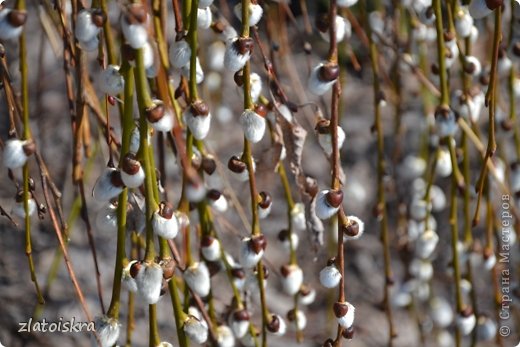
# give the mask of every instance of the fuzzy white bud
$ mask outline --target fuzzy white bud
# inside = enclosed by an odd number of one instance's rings
[[[355,307],[351,304],[347,302],[336,302],[334,305],[334,311],[338,324],[344,328],[349,329],[353,324],[355,316]]]
[[[326,66],[326,63],[322,62],[317,65],[317,66],[313,68],[309,76],[307,85],[311,93],[315,95],[319,96],[323,95],[331,89],[333,85],[336,81],[337,77],[333,79],[328,80],[324,80],[320,75],[320,71]]]
[[[216,330],[218,347],[234,347],[235,345],[235,338],[231,329],[226,325],[219,325]]]
[[[93,40],[99,34],[100,28],[93,22],[92,17],[92,12],[88,9],[83,9],[78,12],[76,19],[75,34],[76,39],[80,42],[88,42]]]
[[[108,65],[107,68],[102,71],[99,76],[99,85],[102,92],[111,96],[116,96],[123,92],[124,86],[124,80],[123,76],[119,72],[119,66],[115,65]]]
[[[127,42],[132,48],[137,49],[143,48],[147,43],[148,41],[147,20],[145,20],[145,23],[130,23],[126,17],[122,17],[121,26],[123,34]]]
[[[332,144],[332,137],[330,133],[324,133],[326,134],[318,133],[318,141],[321,147],[328,157],[329,156],[331,155],[333,151]],[[345,133],[342,128],[339,126],[337,128],[337,144],[339,149],[341,149],[346,137]]]
[[[106,316],[103,316],[96,318],[94,323],[97,336],[99,337],[99,341],[102,347],[110,347],[114,345],[117,341],[119,337],[120,331],[120,325],[117,319]]]
[[[337,2],[337,6],[342,7],[350,7],[355,5],[358,1],[359,0],[338,0]]]
[[[185,333],[191,341],[197,344],[202,344],[206,342],[208,338],[208,328],[205,323],[191,315],[184,321],[183,328]]]
[[[303,282],[303,271],[299,266],[294,264],[289,264],[291,265],[282,266],[281,272],[282,274],[282,284],[284,292],[289,295],[294,295],[299,291],[301,286]]]
[[[133,265],[138,263],[138,261],[136,260],[132,260],[123,268],[122,275],[122,283],[127,290],[134,293],[138,291],[136,280],[132,277],[131,270]]]
[[[294,204],[293,208],[290,213],[292,226],[294,230],[306,230],[306,226],[305,207],[303,203],[298,203]]]
[[[24,202],[23,200],[21,201],[16,201],[12,209],[12,213],[20,218],[25,218],[26,216]],[[28,215],[31,216],[37,211],[37,206],[35,201],[33,198],[29,198],[28,203]]]
[[[332,265],[328,265],[321,270],[319,275],[320,283],[326,288],[332,288],[336,287],[339,283],[342,277],[342,275],[334,264],[330,264]]]
[[[192,109],[192,107],[188,107],[184,113],[183,112],[183,117],[185,122],[196,140],[203,140],[208,134],[210,129],[211,121],[211,113],[209,112],[206,114],[195,115]]]
[[[342,41],[346,38],[350,38],[352,33],[352,28],[351,24],[347,19],[340,16],[336,16],[335,21],[336,19],[336,38],[337,42],[341,42]],[[321,36],[326,42],[330,42],[330,37],[329,30],[328,30],[324,32],[319,31]]]
[[[191,49],[187,41],[183,39],[179,41],[175,41],[171,46],[169,50],[169,56],[170,62],[174,68],[181,68],[188,64],[189,64],[191,56]]]
[[[335,196],[334,191],[330,190],[322,190],[317,194],[316,199],[316,206],[315,211],[318,218],[325,220],[330,218],[337,213],[340,207],[341,203],[337,204],[334,201],[333,205],[330,200],[332,199],[331,196]]]
[[[253,27],[257,25],[261,19],[263,14],[263,10],[261,6],[262,5],[257,4],[249,3],[249,26]],[[234,13],[239,20],[242,21],[242,4],[239,2],[234,8]]]
[[[205,7],[207,8],[198,8],[197,20],[197,24],[198,28],[203,29],[207,29],[211,26],[212,22],[212,13],[210,7]]]
[[[442,297],[434,297],[430,303],[430,314],[433,321],[436,326],[442,328],[446,328],[452,323],[453,319],[453,311],[452,307],[448,301]]]
[[[265,133],[266,125],[266,119],[252,110],[244,110],[240,118],[240,123],[242,127],[246,139],[253,143],[259,142],[263,137]]]
[[[431,230],[427,230],[422,233],[416,241],[415,254],[422,259],[426,259],[430,257],[434,252],[439,240],[439,237],[435,231]]]
[[[178,217],[176,213],[172,211],[172,206],[167,203],[161,203],[158,210],[155,211],[152,218],[152,227],[154,234],[160,237],[167,239],[172,239],[176,237],[179,231],[180,227],[180,223]]]
[[[100,202],[105,202],[110,200],[118,196],[122,192],[124,187],[122,182],[121,177],[120,171],[114,168],[106,167],[102,173],[95,183],[92,193],[94,199]]]
[[[137,286],[137,291],[141,298],[148,304],[155,304],[159,301],[160,297],[161,290],[163,277],[163,272],[162,267],[155,263],[148,263],[144,262],[141,266],[139,270],[135,279]]]
[[[227,42],[225,55],[224,56],[224,65],[229,71],[236,72],[242,69],[249,60],[251,56],[251,50],[247,49],[242,55],[239,50],[240,42],[240,38],[236,37],[237,38],[232,39]]]
[[[97,214],[95,222],[97,229],[103,232],[110,233],[115,233],[117,230],[117,206],[111,203],[100,210]]]
[[[472,313],[468,315],[465,315],[461,313],[460,312],[457,316],[456,321],[457,326],[462,335],[465,336],[469,335],[473,330],[475,328],[476,322],[476,318],[474,314]]]
[[[183,274],[183,277],[186,283],[193,292],[202,297],[206,297],[209,293],[211,287],[209,270],[204,262],[195,262],[187,268]]]
[[[15,139],[11,139],[5,142],[3,162],[4,166],[9,169],[16,169],[22,167],[26,162],[28,158],[28,145],[30,145],[30,141],[24,140]]]

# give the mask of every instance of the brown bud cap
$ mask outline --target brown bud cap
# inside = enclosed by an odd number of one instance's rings
[[[215,172],[216,168],[216,164],[215,160],[211,157],[207,156],[204,156],[202,159],[201,166],[205,173],[209,175],[211,175]]]
[[[278,237],[279,241],[283,242],[289,239],[289,236],[290,234],[288,229],[283,229],[278,233]]]
[[[169,202],[166,201],[162,201],[159,205],[159,215],[164,218],[169,219],[171,219],[174,213],[174,209],[173,205]]]
[[[269,208],[270,207],[272,203],[272,199],[269,193],[263,191],[259,193],[260,200],[258,204],[260,208],[265,209]]]
[[[475,73],[476,69],[476,65],[472,62],[465,62],[464,67],[464,72],[471,75]]]
[[[294,322],[296,319],[296,311],[294,308],[288,311],[286,316],[287,318],[290,322]]]
[[[25,23],[27,19],[27,12],[24,10],[20,10],[12,9],[7,16],[7,20],[11,26],[15,27],[19,27],[25,24]]]
[[[387,285],[390,286],[394,285],[395,284],[395,280],[394,280],[393,276],[387,276],[385,279]]]
[[[304,284],[300,287],[299,294],[304,297],[312,293],[311,288],[310,288],[306,285]]]
[[[212,23],[211,28],[216,34],[219,34],[223,33],[226,27],[226,26],[222,21],[218,20],[217,20]]]
[[[426,9],[425,14],[425,18],[430,19],[433,17],[434,13],[433,7],[431,6],[430,6]]]
[[[134,48],[127,44],[123,44],[122,49],[122,58],[126,61],[134,61],[136,56],[136,52]]]
[[[25,154],[25,155],[29,156],[33,154],[36,150],[36,146],[33,140],[31,139],[29,139],[23,146],[23,150]]]
[[[244,172],[247,168],[247,165],[237,156],[233,156],[229,159],[228,164],[228,169],[235,173],[240,173]]]
[[[322,347],[333,347],[334,341],[330,338],[328,338],[322,345]]]
[[[127,11],[127,19],[130,24],[144,24],[147,18],[147,15],[145,7],[140,3],[132,3],[127,6],[128,13]]]
[[[128,152],[123,159],[122,168],[122,170],[126,173],[130,175],[134,175],[138,173],[141,166],[140,162],[136,159],[136,155],[134,153]]]
[[[494,10],[503,5],[504,1],[502,0],[486,0],[486,5],[490,10]]]
[[[305,181],[305,192],[308,194],[312,197],[316,196],[318,192],[318,184],[316,179],[310,176],[306,176]]]
[[[243,74],[243,70],[240,70],[236,72],[233,77],[234,79],[234,81],[238,87],[242,87],[244,82]]]
[[[326,200],[327,204],[331,206],[331,207],[338,208],[341,204],[343,200],[343,194],[342,190],[330,190],[326,195]]]
[[[190,106],[190,110],[193,116],[207,116],[209,113],[209,108],[207,104],[204,101],[200,100],[195,100]]]
[[[507,57],[507,55],[505,47],[503,45],[499,47],[498,52],[498,57],[499,59],[503,59],[503,58]]]
[[[163,271],[163,278],[167,280],[168,280],[173,277],[175,269],[175,261],[174,261],[171,259],[166,259],[160,262],[162,263],[160,264]]]
[[[123,187],[124,185],[123,180],[122,182],[121,174],[119,170],[115,170],[110,173],[110,176],[111,184],[116,187]]]
[[[133,278],[135,278],[138,274],[142,266],[142,263],[138,261],[138,262],[132,264],[130,268],[130,276]]]
[[[249,241],[249,245],[252,250],[257,254],[266,249],[267,243],[267,239],[266,241],[264,234],[259,234],[261,235],[253,236],[253,238]]]
[[[328,259],[327,262],[327,266],[331,266],[335,265],[336,261],[336,258],[334,257],[332,257]]]
[[[474,313],[472,307],[470,306],[465,306],[460,313],[462,317],[466,318],[471,316]]]
[[[15,199],[17,203],[22,203],[24,200],[24,195],[23,190],[19,189],[21,190],[18,190],[16,194]]]
[[[520,169],[520,160],[519,160],[512,162],[510,165],[511,170],[515,171],[516,170]]]
[[[513,46],[512,51],[515,56],[520,57],[520,41],[516,41],[518,42],[515,42]]]
[[[435,118],[441,117],[446,118],[449,116],[451,111],[449,107],[445,105],[440,105],[436,108],[435,113]]]
[[[208,247],[212,245],[215,240],[215,238],[209,235],[204,235],[201,239],[201,247]]]
[[[156,100],[153,106],[149,107],[145,110],[148,121],[152,123],[156,123],[158,121],[162,119],[165,113],[165,109],[164,104],[160,101]]]
[[[348,340],[352,340],[354,336],[354,330],[353,326],[352,326],[347,329],[344,329],[342,332],[343,339],[344,338]]]
[[[92,15],[92,22],[98,27],[103,27],[104,23],[105,23],[107,18],[105,13],[102,9],[98,8],[94,9],[93,9],[91,13]]]
[[[320,134],[330,134],[331,131],[330,126],[330,120],[322,118],[320,119],[319,119],[315,127],[315,130]]]
[[[215,189],[212,189],[208,191],[207,195],[206,195],[208,199],[215,201],[219,199],[221,197],[222,193],[219,191]]]
[[[455,39],[455,33],[451,31],[445,31],[443,35],[444,36],[444,40],[447,42],[451,41]]]
[[[318,79],[323,82],[331,82],[335,80],[339,77],[340,70],[338,64],[333,62],[328,62],[328,63],[320,67],[318,74]]]
[[[234,46],[237,51],[242,55],[244,55],[252,51],[254,44],[254,40],[250,37],[241,37],[233,43]]]
[[[249,312],[245,309],[241,309],[243,310],[237,310],[233,312],[233,319],[236,321],[248,321],[250,320],[250,316]]]
[[[231,273],[234,278],[243,279],[246,277],[245,271],[241,268],[233,268],[231,271]]]
[[[205,262],[209,272],[210,276],[211,277],[219,273],[222,269],[221,263],[217,261],[207,261]]]
[[[440,69],[438,65],[434,63],[432,63],[430,69],[431,73],[434,75],[438,76],[440,72]]]
[[[513,129],[514,125],[513,121],[510,119],[503,119],[500,124],[502,129],[505,131],[509,131]]]
[[[288,277],[291,272],[291,268],[290,265],[286,265],[288,264],[281,266],[280,271],[283,276],[284,277]]]
[[[333,306],[333,310],[336,317],[339,318],[343,317],[347,314],[348,310],[348,306],[346,303],[340,302],[335,302]]]
[[[349,225],[343,225],[342,228],[343,233],[348,236],[353,237],[357,236],[359,232],[359,225],[355,220],[351,220]]]
[[[487,247],[485,248],[484,249],[483,254],[483,258],[486,260],[490,258],[494,255],[494,252],[492,248]]]
[[[256,106],[255,104],[254,111],[255,113],[264,118],[267,116],[268,110],[265,106],[261,104],[257,104]]]
[[[481,74],[480,78],[479,79],[480,85],[481,83],[484,87],[485,86],[489,85],[490,81],[490,76],[487,74]]]
[[[277,315],[271,315],[271,319],[267,326],[268,331],[275,333],[279,331],[280,327],[280,321]]]
[[[328,13],[321,13],[316,16],[315,23],[316,27],[320,32],[325,33],[328,31],[330,24],[329,16]]]

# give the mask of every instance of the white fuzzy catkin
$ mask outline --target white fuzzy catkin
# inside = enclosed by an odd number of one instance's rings
[[[226,198],[222,193],[219,198],[216,200],[211,200],[210,198],[209,202],[212,207],[219,212],[223,212],[227,211],[228,207],[228,203]]]
[[[206,342],[208,338],[208,329],[207,325],[203,324],[200,320],[193,316],[189,316],[186,320],[183,325],[183,329],[185,333],[191,341],[197,344],[202,344]]]
[[[335,265],[328,265],[321,270],[319,275],[320,283],[326,288],[332,288],[336,287],[339,283],[342,277],[342,275],[339,271]]]
[[[4,8],[0,10],[0,40],[13,40],[18,38],[21,34],[23,30],[23,25],[16,27],[9,23],[8,18],[9,13],[14,10],[8,8]]]
[[[100,202],[105,202],[110,200],[118,196],[123,190],[123,186],[119,187],[114,185],[112,182],[112,175],[120,173],[116,173],[117,169],[108,167],[107,166],[95,183],[92,193],[94,199]]]
[[[303,203],[295,203],[290,213],[292,226],[295,230],[306,230],[306,226],[305,207]]]
[[[451,175],[452,171],[452,166],[450,154],[448,150],[446,149],[441,149],[437,158],[437,163],[435,173],[442,177],[447,177]]]
[[[310,289],[304,296],[304,294],[300,292],[300,294],[298,297],[298,302],[303,305],[307,305],[306,306],[311,304],[315,301],[316,295],[316,290],[314,289]]]
[[[493,12],[491,9],[489,9],[486,3],[486,0],[472,0],[469,6],[469,12],[474,19],[478,19],[483,18],[487,16]]]
[[[156,347],[173,347],[173,345],[171,343],[164,341],[160,342]]]
[[[321,219],[325,220],[330,218],[338,212],[340,206],[336,207],[330,206],[328,202],[327,201],[327,194],[331,191],[329,190],[322,190],[317,194],[316,199],[316,209],[315,207],[316,216]]]
[[[344,233],[344,238],[347,240],[354,240],[358,239],[364,234],[365,226],[364,222],[358,217],[352,215],[347,217],[348,220],[353,224],[357,224],[358,232],[356,235],[352,236],[348,235]]]
[[[263,14],[263,8],[258,4],[249,3],[249,26],[253,27],[257,25],[261,19]],[[242,21],[242,4],[239,2],[234,8],[234,13],[239,20]]]
[[[201,252],[204,258],[205,259],[209,261],[215,261],[221,258],[221,248],[220,243],[217,239],[213,239],[213,240],[209,246],[202,246],[201,248]]]
[[[262,81],[260,76],[256,73],[251,73],[250,76],[250,94],[253,102],[256,103],[258,100],[262,92]]]
[[[189,107],[188,107],[183,115],[185,122],[196,140],[203,140],[208,134],[210,129],[211,121],[211,114],[194,116]]]
[[[296,250],[298,248],[299,242],[299,236],[294,232],[293,231],[290,235],[290,237],[288,237],[282,241],[282,245],[283,247],[286,251],[290,251],[292,247],[292,249]]]
[[[16,139],[11,139],[6,141],[3,154],[3,163],[6,168],[10,169],[14,169],[21,168],[27,161],[28,157],[24,151],[24,147],[28,142],[28,141]]]
[[[272,204],[268,204],[270,205],[265,208],[258,206],[258,210],[259,216],[260,219],[264,219],[268,217],[270,214],[272,208]],[[247,170],[244,171],[247,172]]]
[[[167,239],[172,239],[176,237],[180,228],[180,224],[177,215],[174,213],[170,219],[165,218],[160,215],[159,210],[154,212],[152,219],[152,227],[154,234],[160,237]]]
[[[209,293],[211,287],[209,270],[204,262],[195,262],[187,268],[183,274],[183,277],[186,283],[193,292],[202,297],[206,297]]]
[[[457,316],[456,321],[457,326],[462,335],[465,336],[469,335],[473,330],[475,328],[476,322],[476,318],[474,314],[472,314],[466,317],[459,313]]]
[[[282,275],[282,284],[284,292],[289,295],[294,295],[299,291],[301,286],[303,282],[303,271],[298,265],[292,264],[288,266],[288,272],[289,272],[287,276]]]
[[[170,46],[169,53],[169,60],[173,67],[177,68],[181,68],[188,64],[189,64],[191,56],[191,48],[186,40],[182,39],[183,40],[176,41]]]
[[[150,122],[150,124],[156,131],[168,133],[172,130],[174,123],[174,117],[172,113],[167,109],[165,109],[165,111],[162,117],[162,118],[155,122]]]
[[[97,229],[103,232],[110,233],[115,233],[117,230],[117,206],[111,203],[103,208],[97,213],[95,223]]]
[[[206,187],[201,183],[193,184],[191,183],[186,186],[186,196],[189,202],[197,203],[201,201],[205,198],[206,194]]]
[[[244,110],[240,118],[240,123],[245,136],[251,143],[258,143],[263,137],[265,133],[266,126],[266,122],[265,118],[261,116],[252,110]]]
[[[102,92],[111,96],[116,96],[123,92],[124,86],[124,80],[123,76],[119,72],[119,66],[115,65],[108,65],[100,74],[99,81],[99,85]]]
[[[336,38],[337,42],[341,42],[342,41],[346,38],[350,38],[352,33],[352,28],[351,24],[347,19],[337,15],[336,18]],[[319,32],[321,36],[326,42],[330,42],[330,34],[328,29],[326,32]]]
[[[477,336],[478,340],[483,341],[490,341],[494,339],[496,335],[497,331],[497,325],[494,320],[489,317],[485,316],[481,316],[478,318],[477,327]]]
[[[123,34],[127,42],[131,47],[135,49],[139,49],[144,47],[148,40],[147,23],[147,19],[144,24],[137,23],[133,24],[129,23],[127,19],[124,16],[122,19],[121,26]]]
[[[92,12],[88,9],[83,9],[78,12],[76,19],[76,24],[74,33],[76,38],[79,42],[87,42],[91,41],[99,34],[100,28],[96,26],[92,19]]]
[[[433,267],[431,262],[426,260],[419,259],[415,258],[417,259],[413,259],[409,266],[409,270],[410,274],[419,279],[422,281],[426,282],[430,280],[433,276]]]
[[[235,338],[231,329],[226,325],[219,325],[216,330],[218,347],[234,347],[235,345]]]
[[[207,8],[198,8],[197,20],[197,24],[198,28],[203,29],[207,29],[211,26],[212,22],[212,13],[210,7],[205,7]]]
[[[234,335],[238,338],[241,338],[247,334],[250,322],[248,321],[250,320],[239,320],[234,317],[234,314],[231,314],[229,319],[230,325]]]
[[[235,43],[238,39],[238,37],[228,41],[226,47],[226,51],[224,57],[224,65],[229,71],[236,72],[242,69],[249,60],[251,56],[251,51],[248,51],[244,54],[240,54],[236,47]]]
[[[158,264],[154,263],[148,263],[144,262],[141,266],[137,275],[135,278],[137,286],[137,291],[140,297],[148,304],[155,304],[159,301],[162,284],[163,274],[163,270]]]
[[[473,76],[477,76],[481,74],[482,68],[480,61],[474,56],[466,56],[465,58],[465,62],[466,66],[470,65],[472,68],[472,70],[470,74]]]
[[[333,151],[332,144],[332,137],[330,133],[324,134],[318,133],[318,141],[321,147],[328,157],[329,156],[331,155]],[[345,133],[342,128],[339,126],[337,128],[337,140],[338,148],[341,149],[346,137]]]
[[[302,331],[306,327],[307,323],[307,319],[305,313],[301,310],[296,310],[295,312],[295,316],[294,323],[297,329],[298,330]]]
[[[102,347],[112,347],[117,341],[119,337],[120,331],[120,325],[117,319],[109,317],[105,315],[97,318],[94,323],[97,336],[99,337],[99,341]]]
[[[131,292],[136,293],[137,291],[137,283],[133,277],[131,275],[131,267],[138,262],[137,260],[133,260],[128,263],[123,269],[122,274],[122,283],[127,290]]]
[[[355,5],[358,1],[359,0],[338,0],[337,2],[337,6],[342,7],[350,7]]]
[[[331,89],[336,80],[330,81],[324,81],[320,80],[319,73],[320,69],[326,64],[322,62],[317,65],[317,66],[313,68],[309,76],[307,85],[310,92],[315,95],[319,96],[323,95]]]
[[[251,238],[244,238],[241,243],[240,253],[239,260],[240,264],[246,269],[250,269],[256,266],[261,259],[264,253],[264,249],[259,251],[261,252],[257,253],[251,248],[250,242],[251,244]]]
[[[446,328],[452,323],[453,319],[453,311],[452,307],[448,301],[442,297],[434,297],[430,303],[430,314],[433,321],[436,326],[440,328]]]
[[[350,328],[353,324],[355,316],[355,307],[351,304],[347,302],[342,303],[346,305],[347,305],[348,309],[345,315],[344,315],[340,317],[336,317],[338,324],[342,326],[342,327],[346,329]]]
[[[143,169],[140,165],[138,172],[134,174],[129,174],[127,173],[123,170],[121,170],[121,178],[126,187],[131,188],[136,188],[140,187],[143,183],[145,178],[145,174]]]
[[[470,36],[472,31],[474,21],[472,16],[469,13],[468,6],[459,6],[458,10],[455,16],[455,28],[458,35],[463,38],[466,38]]]
[[[422,259],[430,258],[433,253],[434,252],[439,240],[439,237],[435,231],[431,230],[427,230],[421,234],[416,241],[415,254]]]
[[[285,320],[279,315],[277,314],[273,314],[272,317],[276,317],[279,321],[279,326],[277,331],[271,333],[274,335],[277,336],[282,336],[286,333],[287,327]]]
[[[22,201],[20,202],[15,202],[14,207],[13,205],[12,213],[20,218],[25,218],[26,216],[24,202]],[[36,203],[34,199],[30,198],[28,201],[28,215],[31,216],[37,211],[37,207]]]

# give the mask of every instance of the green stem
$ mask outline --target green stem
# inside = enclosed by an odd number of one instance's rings
[[[435,22],[437,34],[437,48],[439,69],[441,90],[441,104],[444,105],[449,106],[449,90],[448,85],[446,64],[445,55],[445,51],[444,34],[442,14],[441,5],[441,0],[433,0],[433,9],[436,17]]]

